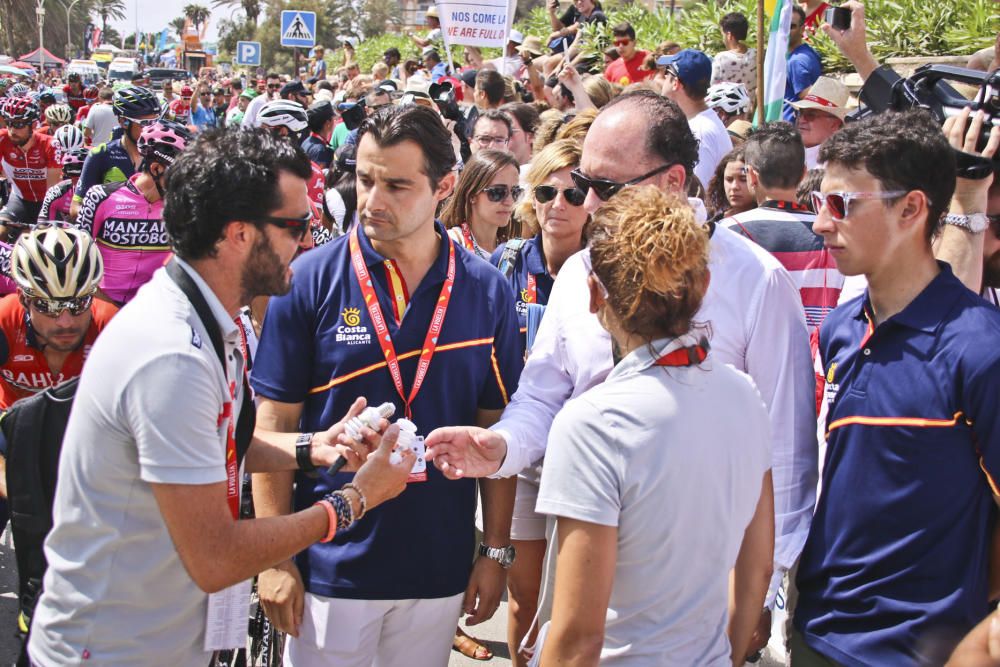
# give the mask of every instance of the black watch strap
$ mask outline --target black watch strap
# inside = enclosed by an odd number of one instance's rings
[[[317,469],[311,460],[311,443],[314,433],[301,433],[296,440],[295,451],[296,461],[299,469],[304,472],[313,472]]]

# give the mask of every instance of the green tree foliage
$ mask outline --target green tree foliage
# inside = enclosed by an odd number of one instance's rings
[[[35,13],[36,2],[27,0],[0,0],[0,52],[16,58],[38,47],[38,30]],[[44,43],[47,50],[60,57],[73,57],[76,53],[66,54],[67,27],[65,8],[51,1],[45,3],[46,15],[44,23]],[[94,0],[81,0],[73,9],[70,16],[70,36],[75,50],[80,48],[95,4]]]
[[[196,4],[188,4],[183,8],[184,16],[189,19],[196,29],[200,32],[201,28],[209,18],[211,13],[207,7]]]
[[[107,33],[109,30],[108,24],[109,20],[114,20],[118,21],[123,20],[126,16],[126,5],[125,0],[95,0],[93,11],[99,18],[101,23],[102,32]]]
[[[262,6],[260,0],[213,0],[212,4],[214,8],[231,9],[238,8],[242,9],[248,22],[252,24],[255,28],[260,15]]]

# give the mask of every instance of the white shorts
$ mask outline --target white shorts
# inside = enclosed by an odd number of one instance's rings
[[[535,508],[540,485],[520,475],[517,478],[517,485],[511,527],[511,539],[517,541],[545,540],[546,516],[536,513]],[[476,526],[481,533],[483,529],[483,523],[481,502],[477,502],[476,519]]]
[[[362,600],[329,598],[306,593],[299,638],[287,637],[283,663],[288,667],[408,667],[414,666],[443,667],[448,663],[455,631],[460,617],[463,594],[436,599],[384,600]]]

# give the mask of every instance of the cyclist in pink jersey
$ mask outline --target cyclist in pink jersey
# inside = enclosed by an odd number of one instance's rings
[[[88,190],[80,207],[76,225],[91,234],[97,243],[104,261],[104,274],[98,296],[120,306],[132,299],[138,290],[167,259],[170,252],[170,242],[162,221],[163,195],[164,191],[163,178],[167,168],[194,137],[186,127],[173,121],[160,120],[144,127],[136,145],[143,158],[139,171],[125,182],[97,185]]]
[[[62,152],[61,158],[64,180],[49,188],[43,201],[38,217],[38,223],[53,221],[68,221],[75,188],[82,171],[84,161],[90,152],[85,148],[76,148]]]

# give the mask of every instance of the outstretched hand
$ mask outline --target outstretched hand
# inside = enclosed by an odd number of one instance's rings
[[[433,430],[425,440],[426,450],[425,460],[432,461],[448,479],[460,479],[464,477],[485,477],[495,473],[503,462],[507,453],[507,443],[501,435],[493,431],[476,427],[446,427]]]
[[[368,406],[365,397],[358,397],[345,416],[328,430],[316,433],[313,438],[310,456],[313,464],[319,468],[328,468],[342,455],[348,463],[341,469],[345,472],[357,471],[373,451],[378,447],[381,440],[380,434],[388,427],[388,420],[381,419],[377,431],[367,427],[361,428],[361,442],[354,440],[346,432],[346,423],[361,413]]]

